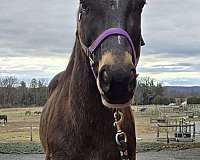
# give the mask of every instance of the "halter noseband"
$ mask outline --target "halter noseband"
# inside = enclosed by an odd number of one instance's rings
[[[125,37],[128,41],[130,45],[131,46],[134,63],[134,67],[136,68],[137,67],[138,59],[136,57],[136,53],[134,45],[132,40],[130,36],[124,29],[120,28],[110,28],[106,30],[98,36],[96,40],[90,45],[92,46],[87,47],[82,41],[80,37],[80,34],[79,36],[79,40],[82,47],[82,48],[86,54],[89,58],[91,67],[93,72],[94,73],[94,68],[93,63],[94,65],[94,61],[93,59],[95,50],[102,44],[104,40],[111,36],[121,36]],[[95,77],[96,79],[96,77],[95,73]]]

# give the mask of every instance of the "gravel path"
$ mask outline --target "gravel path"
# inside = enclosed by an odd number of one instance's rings
[[[40,154],[16,154],[18,155],[10,154],[0,154],[0,160],[44,160],[44,155]]]
[[[138,153],[137,156],[137,160],[199,160],[200,158],[200,148],[196,149],[192,149],[176,151],[168,151],[152,152]],[[44,155],[38,154],[24,154],[20,155],[8,154],[0,154],[0,160],[44,160]]]
[[[137,160],[200,160],[200,148],[196,149],[192,149],[176,151],[166,151],[154,152],[138,153],[137,156]]]

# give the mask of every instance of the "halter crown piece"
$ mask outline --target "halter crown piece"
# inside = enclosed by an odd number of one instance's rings
[[[127,38],[128,41],[131,47],[132,51],[134,67],[136,68],[138,63],[138,61],[136,57],[136,53],[134,45],[132,40],[130,36],[124,29],[120,28],[110,28],[106,30],[98,36],[96,40],[90,45],[92,46],[87,47],[82,41],[80,37],[79,36],[79,40],[84,51],[88,57],[89,57],[91,66],[93,73],[94,73],[94,67],[93,69],[92,63],[93,65],[94,61],[92,58],[94,55],[95,50],[101,45],[104,40],[111,36],[122,36],[126,38]],[[96,78],[96,75],[94,74],[95,75]]]

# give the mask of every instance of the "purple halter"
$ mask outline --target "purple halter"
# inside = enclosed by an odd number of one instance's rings
[[[91,60],[92,60],[91,58],[91,54],[93,54],[96,49],[101,45],[104,40],[113,35],[120,36],[118,35],[123,36],[128,40],[130,45],[132,49],[132,53],[134,61],[134,65],[136,68],[138,61],[136,58],[136,53],[135,48],[133,42],[131,38],[127,32],[121,28],[111,28],[106,30],[101,34],[100,34],[98,38],[92,43],[90,47],[87,47],[82,43],[81,39],[80,42],[82,46],[83,49],[87,55],[90,59]]]
[[[136,54],[134,46],[132,41],[128,33],[124,30],[120,28],[111,28],[107,30],[102,33],[92,44],[89,48],[88,48],[91,53],[93,53],[104,40],[110,36],[114,35],[118,35],[126,37],[129,42],[130,46],[131,45],[133,57],[134,59],[135,64],[134,62],[135,67],[137,66],[136,59]]]

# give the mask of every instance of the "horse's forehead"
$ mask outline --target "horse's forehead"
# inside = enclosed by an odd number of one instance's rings
[[[134,3],[134,1],[140,1],[138,0],[82,0],[89,4],[91,4],[91,7],[95,9],[104,9],[108,11],[110,10],[111,11],[115,10],[116,11],[124,11],[124,9],[126,9],[129,4],[130,6],[130,3]]]
[[[83,1],[92,3],[97,4],[107,4],[107,6],[110,2],[110,4],[114,4],[119,5],[119,4],[123,5],[127,3],[127,2],[134,1],[132,2],[137,1],[141,1],[139,0],[80,0],[80,2],[85,2]]]

